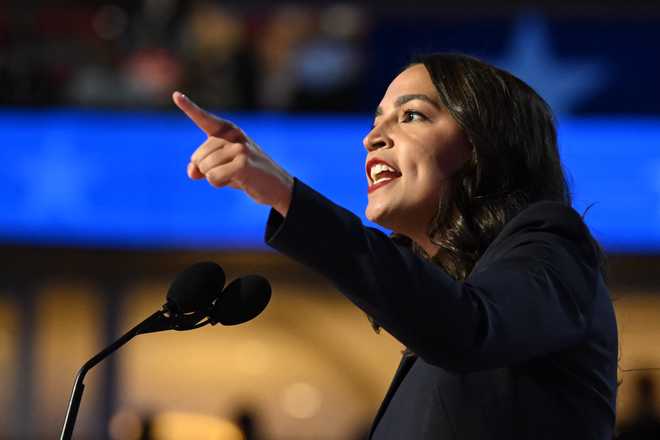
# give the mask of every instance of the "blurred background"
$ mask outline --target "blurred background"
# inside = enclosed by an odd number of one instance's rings
[[[472,54],[513,72],[536,88],[557,112],[562,153],[579,212],[592,205],[585,219],[610,256],[610,281],[621,333],[621,363],[617,424],[631,438],[660,438],[657,418],[659,370],[645,369],[660,367],[660,70],[660,4],[633,0],[535,2],[534,8],[517,2],[374,2],[370,3],[146,0],[96,1],[6,1],[0,7],[0,439],[50,439],[59,435],[75,373],[87,359],[161,306],[170,282],[178,272],[196,261],[213,260],[224,267],[229,279],[254,272],[269,277],[274,290],[270,306],[261,316],[243,326],[141,335],[88,374],[75,439],[363,439],[400,359],[402,345],[385,333],[375,334],[365,316],[321,278],[270,250],[262,243],[267,211],[232,189],[215,190],[184,175],[188,157],[205,136],[171,105],[170,92],[180,89],[204,106],[238,123],[288,171],[361,216],[367,199],[361,140],[371,126],[372,114],[390,80],[418,53],[453,50]]]

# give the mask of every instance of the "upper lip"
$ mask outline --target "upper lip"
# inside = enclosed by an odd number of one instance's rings
[[[373,183],[373,181],[371,177],[371,168],[375,165],[379,163],[382,163],[390,167],[400,174],[400,172],[395,166],[388,162],[382,159],[378,158],[371,158],[366,162],[366,166],[365,167],[368,180]]]

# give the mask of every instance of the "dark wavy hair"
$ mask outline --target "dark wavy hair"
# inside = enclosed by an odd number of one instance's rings
[[[438,92],[441,103],[463,130],[472,148],[472,156],[450,180],[448,190],[439,202],[437,211],[430,226],[428,234],[432,242],[442,250],[430,258],[457,280],[465,279],[479,258],[508,221],[530,204],[543,200],[556,201],[571,207],[572,198],[559,155],[554,117],[548,104],[527,84],[513,75],[475,58],[462,54],[437,53],[415,57],[411,65],[422,64],[426,67]],[[601,270],[606,277],[605,254],[594,239],[592,244],[600,261]],[[424,250],[411,243],[417,252],[423,254]]]
[[[465,279],[486,249],[507,223],[528,205],[541,200],[556,201],[571,207],[572,198],[559,155],[554,117],[548,104],[526,83],[509,73],[470,56],[450,53],[435,53],[416,57],[408,66],[423,64],[429,72],[442,104],[464,132],[472,148],[471,158],[448,180],[448,190],[439,198],[437,211],[429,227],[428,235],[432,242],[440,247],[439,252],[431,256],[404,235],[392,234],[391,238],[400,243],[409,245],[419,255],[432,260],[458,281]],[[607,279],[606,256],[596,240],[590,237],[603,277]]]

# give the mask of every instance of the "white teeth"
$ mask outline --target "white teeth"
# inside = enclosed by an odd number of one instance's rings
[[[390,177],[383,177],[379,178],[373,182],[374,184],[378,183],[382,181],[386,181],[391,180],[393,179]]]
[[[379,181],[386,180],[390,180],[392,177],[381,177],[379,180],[375,177],[381,172],[386,171],[397,172],[393,168],[388,165],[384,163],[377,163],[371,167],[370,172],[370,176],[371,180],[375,183]]]

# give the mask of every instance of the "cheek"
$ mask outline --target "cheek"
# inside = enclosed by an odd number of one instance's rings
[[[448,178],[455,174],[465,163],[469,159],[471,152],[469,145],[460,138],[459,139],[455,139],[450,143],[442,145],[438,148],[433,160],[437,175],[444,179]]]
[[[409,175],[409,181],[414,188],[410,188],[411,193],[414,191],[416,195],[415,199],[420,199],[435,202],[442,193],[452,176],[462,167],[466,160],[465,154],[456,154],[460,151],[451,149],[439,148],[432,153],[425,155],[418,160],[411,164]]]
[[[427,184],[431,182],[439,182],[450,176],[455,166],[453,158],[448,157],[442,148],[432,150],[428,150],[419,155],[411,165],[411,169],[410,176],[416,180]]]

